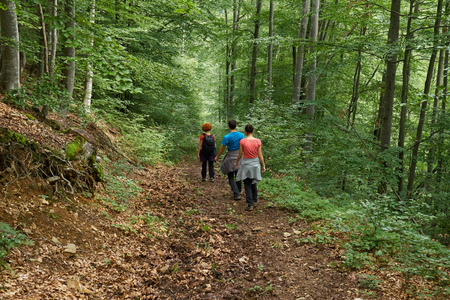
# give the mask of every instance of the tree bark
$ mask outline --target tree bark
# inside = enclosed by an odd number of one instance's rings
[[[390,146],[392,125],[393,105],[395,86],[395,79],[397,64],[397,46],[399,33],[401,0],[392,0],[391,5],[390,22],[390,26],[388,34],[388,45],[392,53],[389,53],[387,58],[386,79],[385,91],[382,103],[381,123],[380,129],[381,127],[380,141],[382,146],[381,151],[387,150]],[[379,190],[380,193],[385,193],[387,189],[387,183],[383,181],[380,185]],[[385,168],[389,167],[385,163]]]
[[[433,132],[438,119],[439,108],[439,104],[441,96],[440,90],[442,82],[443,73],[444,57],[445,52],[442,48],[440,51],[438,63],[438,68],[436,76],[436,87],[434,97],[433,105],[433,109],[431,121],[431,132]],[[436,138],[433,136],[431,136],[430,143],[430,148],[428,152],[428,157],[427,172],[430,176],[432,175],[435,161],[435,156]]]
[[[8,93],[14,89],[20,88],[20,64],[19,41],[19,35],[16,10],[16,6],[14,2],[15,1],[1,0],[1,5],[7,9],[0,9],[1,25],[1,35],[4,41],[2,41],[1,50],[2,61],[0,82]]]
[[[239,23],[240,5],[240,1],[234,0],[233,5],[233,28],[231,53],[230,84],[230,98],[229,102],[230,106],[230,114],[229,118],[233,117],[232,116],[232,108],[234,104],[235,95],[235,91],[236,81],[234,72],[236,68],[237,50],[237,33],[239,29]]]
[[[250,93],[249,102],[253,104],[256,98],[256,82],[257,64],[257,60],[258,42],[260,26],[260,16],[261,10],[262,0],[257,0],[256,3],[256,17],[254,30],[253,43],[252,59],[251,63],[250,80]]]
[[[41,20],[43,44],[43,67],[44,73],[48,74],[49,72],[49,64],[48,45],[47,38],[46,25],[44,19],[44,14],[43,9],[41,4],[38,5]]]
[[[226,118],[230,118],[229,96],[230,94],[230,62],[231,58],[230,51],[228,25],[228,14],[226,8],[224,12],[225,13],[226,35],[226,46],[225,67],[225,79],[224,98],[223,96],[225,110],[226,112],[225,114]]]
[[[64,71],[64,85],[67,91],[69,101],[73,96],[74,85],[75,79],[75,63],[76,51],[72,44],[75,38],[75,0],[66,0],[65,10],[67,17],[67,21],[65,29],[69,34],[69,38],[65,40],[64,52],[64,56],[66,60]]]
[[[273,44],[272,40],[273,36],[273,31],[274,11],[274,5],[273,0],[270,0],[269,19],[269,36],[268,55],[268,78],[267,82],[268,88],[268,97],[269,101],[271,99],[272,81],[272,71],[273,51]]]
[[[349,106],[347,116],[347,124],[349,125],[353,125],[355,121],[356,117],[357,105],[358,104],[359,92],[360,79],[362,64],[361,66],[362,54],[362,50],[360,47],[358,50],[358,59],[357,64],[355,70],[353,81],[353,86],[352,95]],[[359,35],[364,36],[366,32],[366,27],[362,27]]]
[[[317,59],[316,55],[314,51],[315,43],[317,42],[318,38],[319,14],[320,0],[312,0],[311,13],[310,39],[311,41],[310,51],[310,55],[313,56],[309,72],[310,72],[307,89],[307,103],[306,113],[311,121],[314,119],[315,103],[314,105],[316,89],[317,82],[316,78],[317,78],[316,70],[317,72]],[[309,133],[307,133],[305,147],[305,151],[312,151],[313,132],[312,127]]]
[[[300,43],[294,56],[295,57],[294,80],[293,85],[293,89],[292,102],[298,105],[301,91],[301,86],[302,72],[304,61],[304,45],[305,47],[304,41],[306,37],[306,33],[308,25],[308,17],[310,4],[310,0],[303,0],[302,13],[302,18],[300,26],[299,37],[299,43]]]
[[[93,85],[93,66],[91,61],[88,61],[87,68],[87,75],[85,91],[84,99],[83,101],[86,113],[90,113],[91,109],[91,104]],[[89,22],[93,24],[95,24],[95,0],[92,0],[89,18]],[[94,38],[92,35],[90,38],[90,44],[93,49],[94,46]]]
[[[58,40],[58,32],[56,28],[56,24],[55,20],[58,14],[58,0],[53,0],[52,15],[53,19],[52,24],[53,27],[51,33],[51,47],[49,63],[49,77],[53,79],[54,78],[54,74],[56,61],[56,56]]]
[[[422,101],[419,119],[415,141],[412,151],[410,167],[408,179],[408,193],[411,194],[413,190],[414,186],[415,173],[417,164],[418,154],[420,143],[422,137],[423,127],[425,122],[425,118],[428,100],[427,99],[430,90],[434,67],[435,62],[437,53],[437,40],[439,35],[440,19],[441,21],[443,0],[438,0],[437,14],[434,27],[434,45],[432,53],[430,58],[427,75],[424,88],[424,96]]]
[[[404,56],[403,69],[402,74],[402,78],[401,107],[399,129],[398,147],[402,149],[399,153],[398,183],[398,191],[400,194],[403,190],[404,186],[403,172],[404,174],[404,151],[406,132],[407,108],[408,96],[410,73],[410,69],[412,53],[412,48],[409,43],[414,37],[411,31],[412,17],[413,11],[418,12],[418,6],[417,4],[414,10],[415,0],[411,0],[407,24],[406,35],[406,46]]]

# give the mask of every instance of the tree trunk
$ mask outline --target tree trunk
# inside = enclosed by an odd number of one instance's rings
[[[310,69],[309,71],[310,73],[308,81],[307,92],[307,103],[306,113],[311,121],[314,119],[315,103],[314,105],[317,80],[316,81],[317,75],[316,73],[317,69],[317,59],[316,55],[314,51],[314,45],[318,39],[319,13],[320,0],[313,0],[311,8],[311,16],[310,39],[312,43],[310,47],[310,55],[312,56]],[[313,130],[311,128],[309,133],[307,133],[305,147],[305,151],[312,151]]]
[[[400,10],[401,0],[392,0],[391,5],[390,22],[390,26],[388,34],[388,44],[392,53],[389,53],[387,58],[386,79],[385,93],[383,99],[382,107],[380,140],[381,144],[381,151],[387,150],[390,146],[392,123],[393,107],[393,103],[395,87],[395,79],[397,64],[397,46],[399,33],[400,17]],[[387,189],[387,183],[383,181],[380,185],[379,192],[384,193]],[[385,164],[385,168],[387,168],[387,164]]]
[[[398,183],[398,191],[400,194],[403,190],[404,186],[403,172],[404,174],[404,155],[405,153],[403,149],[405,145],[406,130],[407,110],[408,95],[410,74],[410,69],[412,53],[412,49],[409,43],[414,37],[411,31],[411,27],[413,10],[418,11],[418,4],[414,10],[415,1],[411,0],[408,18],[406,33],[406,45],[404,57],[403,67],[402,78],[401,107],[399,129],[398,147],[402,149],[399,153]]]
[[[413,190],[414,186],[414,181],[420,143],[422,137],[423,127],[425,122],[425,118],[428,100],[427,100],[430,89],[437,52],[437,41],[439,34],[439,30],[442,11],[443,0],[438,1],[437,15],[434,27],[434,45],[432,53],[430,58],[426,81],[425,80],[424,95],[422,102],[419,119],[415,141],[412,151],[410,167],[408,179],[408,193],[411,194]]]
[[[224,107],[226,112],[225,114],[226,118],[230,118],[229,96],[230,86],[230,59],[231,61],[230,51],[228,25],[228,14],[226,8],[224,12],[225,13],[226,35],[226,46],[225,67],[225,79],[224,98],[223,96],[224,103]]]
[[[46,29],[46,25],[44,19],[44,14],[43,9],[41,4],[38,4],[41,21],[42,30],[43,50],[43,69],[44,73],[48,74],[49,72],[49,63],[47,35]]]
[[[360,82],[361,68],[362,50],[360,47],[358,50],[358,59],[357,64],[355,70],[353,81],[353,86],[352,95],[349,106],[347,116],[347,124],[349,125],[353,125],[355,121],[358,101],[359,95],[359,88]],[[359,35],[364,36],[366,32],[366,27],[362,27]]]
[[[67,21],[65,29],[70,35],[65,41],[64,52],[64,56],[66,60],[64,71],[64,85],[67,91],[69,101],[73,96],[74,85],[75,79],[75,47],[73,47],[73,42],[75,38],[75,0],[66,0],[66,5],[65,10],[67,17]]]
[[[430,148],[428,154],[428,160],[427,171],[430,177],[432,176],[435,161],[435,157],[436,138],[431,134],[435,130],[435,126],[438,120],[439,104],[441,96],[440,90],[442,82],[443,73],[444,57],[444,51],[442,48],[440,51],[438,63],[438,68],[436,76],[436,87],[434,97],[433,105],[433,109],[431,123],[431,131]]]
[[[274,5],[273,0],[270,0],[269,21],[269,35],[268,56],[268,83],[267,81],[268,89],[268,97],[269,101],[271,99],[272,81],[272,71],[273,51],[273,41],[272,43],[273,35],[273,29],[274,9]]]
[[[254,30],[252,58],[251,64],[250,79],[250,93],[249,102],[253,104],[256,98],[256,82],[257,62],[257,58],[258,42],[260,26],[260,16],[261,10],[262,0],[257,0],[256,3],[256,17]]]
[[[12,42],[7,43],[3,41],[1,48],[2,61],[0,82],[4,88],[9,93],[12,89],[16,89],[20,87],[20,65],[19,42],[19,35],[15,1],[1,0],[1,4],[6,9],[0,9],[1,25],[1,35],[3,39],[11,41]]]
[[[84,99],[83,101],[86,113],[90,113],[91,109],[92,90],[93,88],[93,70],[92,61],[88,60],[87,71],[87,75],[85,92]],[[93,24],[95,24],[95,0],[92,0],[89,18],[90,18],[89,22]],[[94,39],[92,35],[90,39],[90,44],[93,49],[94,47]]]
[[[58,7],[57,9],[58,1],[59,0],[53,0],[52,15],[53,19],[52,24],[53,27],[51,33],[51,49],[49,63],[49,74],[50,78],[54,78],[54,74],[56,61],[56,56],[58,40],[58,32],[56,28],[56,24],[55,20],[57,16],[58,12]]]
[[[304,62],[304,41],[306,37],[306,33],[308,25],[308,17],[310,4],[310,0],[303,0],[302,13],[302,18],[300,26],[299,37],[299,45],[296,52],[295,57],[294,79],[293,86],[293,91],[292,102],[298,105],[301,91],[302,70]]]
[[[232,109],[234,104],[235,92],[236,81],[234,72],[236,68],[237,50],[237,33],[239,29],[239,23],[240,5],[240,1],[234,0],[233,5],[233,28],[232,41],[231,54],[230,85],[230,98],[229,102],[231,110],[229,118],[233,117],[232,116]]]

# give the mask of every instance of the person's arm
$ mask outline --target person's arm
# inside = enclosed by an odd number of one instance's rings
[[[242,144],[240,144],[239,151],[239,153],[234,167],[235,167],[236,170],[238,168],[238,164],[243,154],[243,148]]]
[[[200,139],[198,147],[198,154],[197,154],[199,161],[200,159],[200,152],[202,147],[202,143],[203,141],[204,140]]]
[[[220,148],[218,153],[216,157],[215,156],[215,161],[217,162],[219,158],[226,148],[223,144],[221,147],[222,148]]]
[[[258,149],[258,157],[262,166],[262,173],[264,173],[266,171],[265,164],[262,152],[261,145]]]

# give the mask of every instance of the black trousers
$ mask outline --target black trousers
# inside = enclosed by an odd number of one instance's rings
[[[208,165],[209,173],[209,177],[212,178],[214,178],[214,161],[203,161],[202,164],[202,170],[201,172],[202,178],[206,178],[206,174],[207,172],[206,167],[207,169],[207,163]]]
[[[247,178],[245,179],[244,180],[244,185],[246,197],[246,201],[249,206],[250,206],[254,205],[257,201],[257,188],[256,183],[252,184],[253,179]]]
[[[234,171],[227,173],[229,184],[234,194],[234,197],[238,197],[240,195],[241,189],[241,181],[237,181],[236,183],[235,179],[237,174],[237,171]]]

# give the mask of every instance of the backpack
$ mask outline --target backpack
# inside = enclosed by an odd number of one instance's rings
[[[213,135],[213,134],[208,135],[204,134],[203,133],[204,137],[202,146],[202,150],[203,154],[207,156],[213,154],[215,149],[215,139]]]

